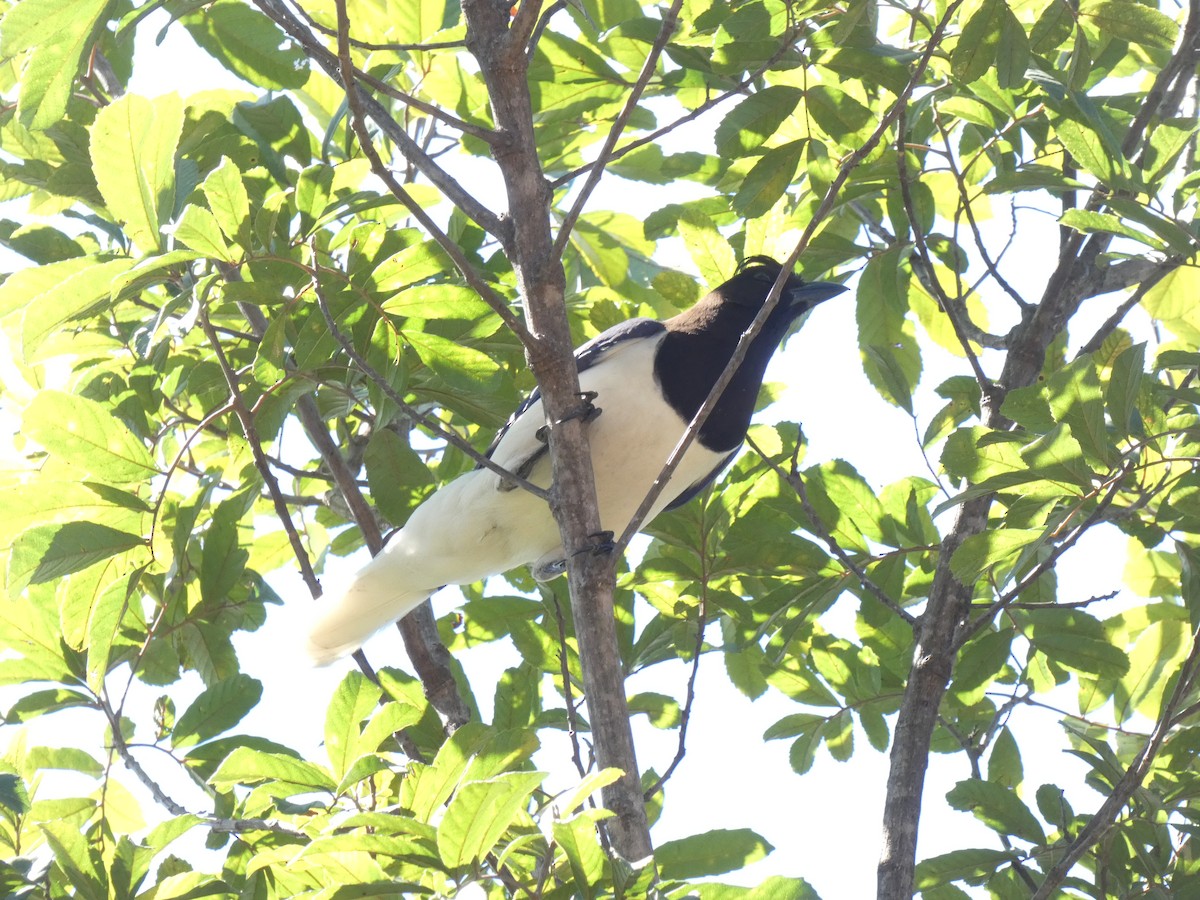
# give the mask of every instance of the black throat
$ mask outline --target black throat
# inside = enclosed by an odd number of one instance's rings
[[[691,309],[667,322],[668,329],[655,358],[655,376],[668,402],[684,421],[690,421],[702,406],[734,352],[741,335],[751,324],[757,311],[740,305],[718,302],[710,295]],[[745,437],[768,363],[794,317],[782,301],[750,346],[744,359],[699,432],[698,440],[706,448],[715,452],[728,452],[737,448]]]

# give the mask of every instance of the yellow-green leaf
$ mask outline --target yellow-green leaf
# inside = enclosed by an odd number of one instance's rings
[[[111,484],[126,484],[148,481],[159,473],[152,458],[139,438],[135,435],[103,405],[88,399],[55,391],[41,391],[26,410],[23,419],[23,432],[53,455]]]
[[[161,251],[163,247],[161,228],[172,215],[175,197],[175,155],[183,124],[183,102],[177,94],[167,94],[152,100],[131,93],[101,109],[92,128],[91,147],[92,168],[100,191],[111,213],[121,223],[136,246],[145,253]]]

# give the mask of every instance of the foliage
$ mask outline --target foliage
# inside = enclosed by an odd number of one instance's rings
[[[388,186],[360,142],[338,59],[338,2],[22,0],[0,4],[0,130],[4,247],[23,258],[0,285],[0,323],[10,351],[3,403],[13,437],[0,525],[7,598],[0,605],[6,748],[0,767],[0,887],[14,898],[448,896],[474,884],[491,896],[816,896],[801,879],[772,879],[752,891],[711,882],[771,852],[760,835],[703,821],[694,837],[658,846],[653,867],[611,855],[596,826],[611,814],[589,799],[618,774],[580,764],[567,793],[552,792],[531,757],[555,733],[586,734],[579,652],[565,587],[510,573],[511,597],[470,586],[464,611],[438,623],[449,650],[507,641],[522,657],[495,685],[492,721],[455,725],[412,675],[391,666],[348,674],[326,711],[325,759],[312,759],[242,725],[263,687],[243,672],[231,638],[260,627],[277,596],[265,578],[282,567],[305,568],[362,547],[367,524],[345,505],[362,488],[384,526],[398,526],[430,490],[476,463],[449,431],[479,452],[533,382],[513,319],[522,309],[504,221],[470,187],[509,176],[495,104],[465,22],[486,4],[445,0],[350,0],[348,55],[373,98],[371,142],[397,174]],[[739,255],[802,253],[803,273],[857,276],[859,350],[876,397],[850,416],[890,406],[911,417],[931,470],[872,485],[853,464],[878,448],[855,446],[810,465],[795,424],[759,425],[720,489],[654,523],[647,552],[619,572],[617,632],[626,673],[720,652],[731,683],[751,699],[771,691],[796,703],[763,737],[787,742],[798,778],[826,751],[839,761],[895,744],[925,766],[931,752],[961,754],[973,772],[944,798],[996,833],[994,842],[925,859],[880,895],[962,896],[971,885],[1005,899],[1068,890],[1072,896],[1189,895],[1200,889],[1195,849],[1200,509],[1195,115],[1196,12],[1119,0],[896,4],[747,0],[584,0],[513,7],[511,29],[528,27],[530,126],[555,222],[576,343],[627,317],[672,315],[730,273]],[[150,96],[124,92],[160,10],[245,88]],[[1060,735],[1107,803],[1079,809],[1066,796],[1080,786],[1028,783],[1014,729],[1023,712],[1076,695]],[[1126,586],[1114,597],[1079,598],[1055,568],[1095,528],[1126,536]],[[601,153],[607,179],[684,189],[643,220],[578,190]],[[56,747],[29,743],[36,720],[85,712],[104,724],[102,745],[64,734]],[[630,708],[686,739],[690,694],[631,697]],[[1053,213],[1060,241],[1036,261],[1005,256],[1011,234]],[[152,752],[204,789],[207,808],[188,811],[145,768]],[[171,853],[173,842],[197,829],[220,860],[212,866]],[[1086,300],[1116,292],[1111,318],[1089,332],[1075,315]],[[920,815],[920,777],[914,806],[893,783],[885,831]],[[1039,271],[1044,295],[1027,297],[1004,277],[1021,268]],[[131,688],[160,694],[152,718],[126,715]],[[958,368],[931,393],[921,376],[948,353]],[[482,685],[460,670],[456,686],[473,710]],[[852,637],[828,627],[833,608],[853,610]],[[149,786],[152,809],[123,787],[126,773]],[[178,710],[184,678],[198,676],[204,689]],[[671,149],[693,119],[703,129],[687,150]],[[688,271],[664,263],[682,245]]]

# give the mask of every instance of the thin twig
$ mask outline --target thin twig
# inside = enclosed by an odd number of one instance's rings
[[[476,449],[466,440],[433,418],[409,404],[390,384],[357,350],[350,339],[342,332],[332,314],[319,283],[320,267],[314,252],[311,287],[331,335],[358,369],[375,383],[390,401],[413,420],[467,455],[481,466],[494,472],[502,478],[543,499],[548,499],[548,492],[524,478],[504,468]]]
[[[1123,481],[1133,470],[1132,465],[1128,463],[1100,487],[1107,489],[1091,513],[1061,541],[1055,545],[1052,551],[1011,588],[1005,592],[982,613],[972,621],[965,623],[957,634],[953,645],[956,653],[975,634],[1000,612],[1011,604],[1041,576],[1053,569],[1059,558],[1075,545],[1089,529],[1099,522],[1118,494]]]
[[[363,70],[355,67],[354,73],[357,80],[368,84],[380,92],[428,115],[465,134],[470,135],[490,144],[498,140],[498,135],[490,129],[463,120],[434,105],[381,81]]]
[[[465,41],[460,40],[420,43],[374,43],[360,40],[350,37],[349,41],[355,48],[372,51],[392,51],[405,52],[460,48],[465,47]],[[300,3],[293,0],[292,5],[297,13],[315,30],[326,35],[336,37],[337,33],[336,29],[323,25],[305,11]]]
[[[572,746],[572,760],[581,778],[586,775],[587,769],[583,761],[578,734],[578,725],[572,689],[568,647],[564,616],[556,597],[552,596],[559,637],[560,670],[563,681],[563,689],[567,715],[568,731]]]
[[[1163,708],[1153,731],[1123,776],[1100,807],[1066,848],[1059,851],[1058,861],[1047,873],[1039,889],[1031,900],[1045,900],[1058,894],[1058,889],[1080,857],[1113,827],[1117,816],[1145,779],[1171,728],[1177,709],[1187,692],[1188,685],[1196,676],[1200,662],[1200,626],[1192,633],[1192,648],[1187,658],[1181,665],[1171,697]]]
[[[368,159],[374,172],[385,184],[393,195],[434,239],[452,260],[467,282],[527,347],[533,339],[524,325],[508,306],[504,299],[492,289],[471,264],[459,246],[443,231],[400,183],[380,157],[366,126],[362,98],[355,85],[355,71],[350,58],[349,46],[345,38],[345,29],[340,28],[338,61],[351,115],[351,124],[361,148]],[[348,25],[345,0],[336,0],[339,25]]]
[[[700,663],[703,653],[704,635],[707,624],[707,572],[699,580],[702,586],[696,624],[697,632],[693,650],[693,657],[687,683],[685,703],[681,712],[680,727],[676,752],[669,766],[650,788],[644,792],[644,800],[648,802],[661,791],[682,761],[686,752],[686,739],[696,695],[695,688]]]
[[[527,64],[531,62],[541,37],[553,16],[557,13],[566,9],[568,5],[566,0],[555,0],[539,17],[530,37],[526,50],[526,58]]]
[[[914,243],[918,257],[928,277],[921,279],[932,292],[940,308],[945,313],[966,356],[981,390],[985,397],[993,396],[996,387],[991,379],[985,374],[958,315],[959,311],[967,312],[962,297],[951,299],[942,288],[930,256],[925,235],[920,224],[911,190],[911,180],[908,168],[905,141],[907,119],[906,111],[901,109],[897,122],[897,160],[898,178],[903,204],[914,238]]]
[[[1134,291],[1097,330],[1095,334],[1080,348],[1076,358],[1098,351],[1103,343],[1116,329],[1132,309],[1139,305],[1149,291],[1180,264],[1164,262],[1145,277]]]
[[[949,135],[935,108],[934,113],[934,121],[946,147],[945,158],[959,191],[960,203],[973,236],[976,247],[987,271],[1004,292],[1010,296],[1020,309],[1027,309],[1030,305],[1010,284],[999,271],[996,263],[990,255],[974,215],[973,207],[968,194],[963,173],[959,171],[951,146]]]
[[[727,100],[745,94],[746,89],[776,64],[791,47],[795,34],[788,33],[774,54],[755,70],[742,79],[737,84],[706,101],[696,108],[665,125],[634,140],[612,151],[606,163],[610,163],[643,146],[657,142],[661,138],[683,125],[693,121]],[[598,163],[590,162],[576,168],[552,181],[550,187],[557,189],[574,180],[580,175],[590,171]]]
[[[668,458],[661,471],[616,544],[616,551],[620,553],[639,529],[685,454],[748,352],[750,346],[780,301],[783,287],[819,226],[832,211],[842,188],[852,172],[876,148],[883,136],[901,114],[910,96],[926,70],[941,37],[962,0],[953,0],[947,8],[905,87],[872,133],[842,164],[790,255],[782,264],[780,273],[764,301],[763,307],[741,337],[727,365]]]
[[[402,155],[414,165],[458,208],[488,233],[498,237],[504,234],[506,229],[500,218],[485,206],[420,148],[380,103],[359,91],[351,91],[362,104],[363,108],[396,146]],[[309,58],[316,62],[332,79],[341,80],[341,68],[338,57],[331,53],[280,0],[253,0],[254,5],[278,25],[304,49]]]
[[[194,815],[205,823],[212,831],[222,833],[269,832],[303,839],[303,833],[281,823],[265,819],[242,819],[224,818],[206,814],[194,814],[167,794],[162,788],[145,770],[132,753],[121,732],[120,715],[102,700],[101,708],[109,721],[109,730],[112,740],[110,748],[118,754],[127,770],[135,776],[147,789],[155,801],[174,817]]]
[[[183,459],[189,450],[192,443],[215,420],[233,409],[233,404],[228,402],[207,415],[198,423],[190,435],[186,437],[175,457],[166,470],[153,510],[148,539],[152,555],[155,544],[154,537],[162,507],[166,497],[167,488],[170,482],[172,475],[182,464]]]
[[[683,0],[673,0],[671,7],[665,13],[656,39],[645,59],[640,73],[621,110],[615,119],[579,193],[561,225],[553,247],[553,254],[561,256],[570,238],[571,233],[588,200],[603,174],[629,118],[637,107],[639,101],[655,72],[661,55],[674,30]]]
[[[320,594],[320,585],[302,540],[291,518],[290,512],[269,461],[263,449],[254,417],[246,405],[242,396],[239,378],[227,358],[218,335],[210,322],[206,304],[200,303],[198,320],[209,341],[230,392],[230,403],[240,423],[255,464],[271,496],[275,511],[288,537],[305,583],[314,597]]]
[[[846,569],[853,573],[865,589],[889,609],[911,626],[916,622],[915,618],[896,602],[869,577],[864,569],[855,563],[836,539],[825,527],[809,498],[803,479],[795,465],[790,473],[773,461],[748,434],[747,443],[797,494],[803,510],[810,520],[811,530],[826,543],[830,550]]]

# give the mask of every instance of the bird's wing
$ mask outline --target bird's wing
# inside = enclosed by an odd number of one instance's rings
[[[695,497],[714,481],[723,469],[727,467],[737,454],[739,447],[720,460],[717,464],[708,474],[694,482],[665,506],[664,510],[673,510],[685,504]]]
[[[574,353],[578,371],[583,372],[594,366],[631,341],[648,339],[665,332],[665,327],[660,321],[644,318],[635,318],[613,326],[580,346]],[[516,421],[541,400],[540,390],[535,387],[495,436],[483,455],[490,457],[509,432]],[[539,456],[547,451],[547,445],[543,443],[533,451]],[[530,460],[524,460],[521,465],[527,465]]]

